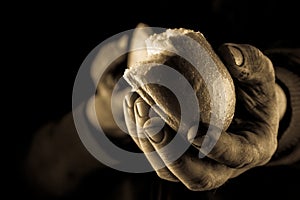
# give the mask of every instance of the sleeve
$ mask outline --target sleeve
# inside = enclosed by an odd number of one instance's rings
[[[300,159],[300,92],[300,49],[291,48],[287,49],[275,49],[267,51],[267,55],[272,61],[275,67],[276,79],[277,84],[283,89],[286,95],[287,101],[287,106],[285,114],[280,122],[278,133],[278,147],[270,162],[268,164],[269,166],[280,165],[288,165],[292,164],[299,163]]]
[[[90,154],[83,145],[78,136],[73,120],[72,112],[70,112],[57,122],[51,122],[45,125],[38,130],[33,139],[31,146],[24,164],[27,180],[30,186],[29,190],[38,190],[39,193],[47,195],[49,194],[58,196],[74,189],[80,182],[83,177],[92,171],[103,167],[101,163],[92,156]]]

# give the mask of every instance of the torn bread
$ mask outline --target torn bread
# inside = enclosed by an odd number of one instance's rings
[[[227,69],[221,61],[203,35],[199,32],[182,28],[177,29],[168,29],[164,32],[152,35],[145,41],[148,55],[145,60],[137,62],[130,66],[129,65],[124,74],[125,79],[132,87],[165,121],[170,127],[177,131],[181,124],[188,128],[195,123],[201,122],[214,125],[224,130],[228,128],[233,118],[236,100],[233,81]],[[186,113],[192,113],[196,110],[199,114],[198,119],[187,117]],[[196,96],[197,104],[197,108],[192,103],[194,94]],[[167,68],[173,69],[168,72]],[[164,80],[168,80],[166,85]],[[186,82],[190,85],[182,84]],[[174,69],[177,72],[173,73]],[[192,88],[192,95],[190,88]],[[185,113],[184,117],[181,115]]]

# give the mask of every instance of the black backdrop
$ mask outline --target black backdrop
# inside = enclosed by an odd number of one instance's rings
[[[21,121],[13,122],[17,125],[9,132],[18,140],[12,145],[15,145],[12,164],[15,171],[10,175],[10,180],[14,186],[13,190],[20,194],[24,185],[21,175],[18,171],[18,167],[28,150],[34,132],[45,123],[58,119],[71,110],[71,99],[73,83],[78,69],[85,58],[91,50],[108,37],[123,31],[134,28],[139,22],[143,22],[151,26],[169,28],[182,27],[202,31],[214,48],[225,42],[250,43],[262,49],[278,46],[289,47],[300,47],[298,42],[299,33],[298,28],[300,13],[295,1],[284,0],[280,1],[270,0],[266,1],[260,0],[208,0],[196,2],[182,1],[151,2],[143,1],[136,3],[105,1],[94,4],[82,3],[62,4],[58,3],[54,4],[47,3],[18,5],[20,9],[16,11],[15,19],[11,18],[9,26],[14,33],[11,46],[13,49],[12,53],[14,57],[11,62],[18,65],[16,72],[20,81],[17,88],[11,89],[15,93],[19,94],[15,106],[19,109],[17,115],[21,116]],[[273,174],[268,174],[265,178],[270,178]]]
[[[18,18],[15,25],[19,33],[18,38],[22,44],[19,50],[25,53],[21,61],[22,65],[18,67],[26,73],[22,76],[25,80],[23,89],[30,92],[27,96],[31,123],[30,128],[34,128],[47,120],[58,117],[71,109],[71,94],[74,80],[78,69],[89,52],[101,42],[117,33],[134,28],[140,21],[152,26],[168,28],[182,27],[189,28],[203,32],[214,48],[225,42],[250,43],[262,49],[277,46],[297,46],[299,34],[298,25],[300,17],[298,8],[293,1],[272,1],[248,0],[244,1],[232,0],[205,0],[197,4],[186,1],[176,3],[170,1],[157,3],[151,2],[131,3],[110,1],[93,5],[80,3],[67,5],[54,4],[35,6],[34,5]]]

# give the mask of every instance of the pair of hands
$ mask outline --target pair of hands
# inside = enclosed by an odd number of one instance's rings
[[[191,147],[180,157],[176,161],[170,162],[168,152],[159,150],[171,141],[176,132],[166,125],[163,129],[158,131],[152,127],[153,123],[162,123],[159,117],[150,117],[149,111],[151,107],[136,93],[127,96],[123,107],[126,125],[131,137],[138,146],[145,154],[147,158],[159,177],[170,181],[181,182],[189,189],[195,191],[210,190],[218,187],[222,185],[229,179],[235,177],[249,169],[258,166],[266,164],[271,158],[277,147],[277,131],[279,123],[279,118],[275,87],[275,75],[273,66],[270,60],[256,48],[250,45],[244,44],[228,44],[221,45],[219,51],[219,55],[225,64],[234,80],[237,98],[235,116],[230,126],[227,131],[223,131],[218,139],[213,138],[215,132],[219,131],[217,127],[210,129],[210,133],[206,134],[206,129],[201,124],[197,130],[192,126],[187,132],[197,131],[197,135],[191,143]],[[198,153],[204,137],[208,137],[209,134],[211,140],[217,140],[216,144],[212,150],[204,159],[199,158]],[[158,156],[147,156],[147,152],[156,151]],[[162,169],[158,164],[162,162],[166,164]]]

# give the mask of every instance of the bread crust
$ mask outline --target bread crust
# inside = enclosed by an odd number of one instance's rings
[[[178,38],[187,36],[197,42],[201,46],[200,50],[194,50],[192,46],[188,44],[181,45],[180,48],[185,48],[195,62],[202,61],[200,73],[191,62],[179,55],[173,52],[163,51],[156,51],[149,53],[149,57],[145,60],[128,67],[124,75],[125,79],[149,105],[156,105],[155,110],[166,122],[172,128],[177,131],[181,122],[188,126],[196,122],[186,122],[181,117],[181,109],[180,104],[174,93],[168,88],[158,84],[146,84],[149,78],[145,74],[150,74],[156,69],[164,65],[176,70],[186,79],[195,92],[199,106],[200,122],[208,124],[212,124],[226,130],[229,126],[234,115],[235,103],[235,94],[233,81],[227,69],[216,54],[211,46],[206,39],[200,32],[196,32],[192,30],[180,28],[181,29],[168,29],[171,33],[168,34],[164,33],[152,36],[146,41],[147,46],[151,46],[151,51],[153,51],[153,47],[164,49],[158,45],[165,43],[172,46],[176,46],[175,42]],[[175,77],[171,82],[175,85],[180,82],[179,77]],[[187,90],[179,85],[174,87],[179,87],[183,96]],[[156,74],[158,82],[165,77]],[[192,113],[194,108],[189,108],[188,106],[184,106],[185,109],[190,109]],[[209,69],[210,65],[214,65],[214,70]],[[187,104],[190,99],[186,99]],[[208,62],[204,63],[205,58]],[[180,47],[174,47],[178,49]]]

